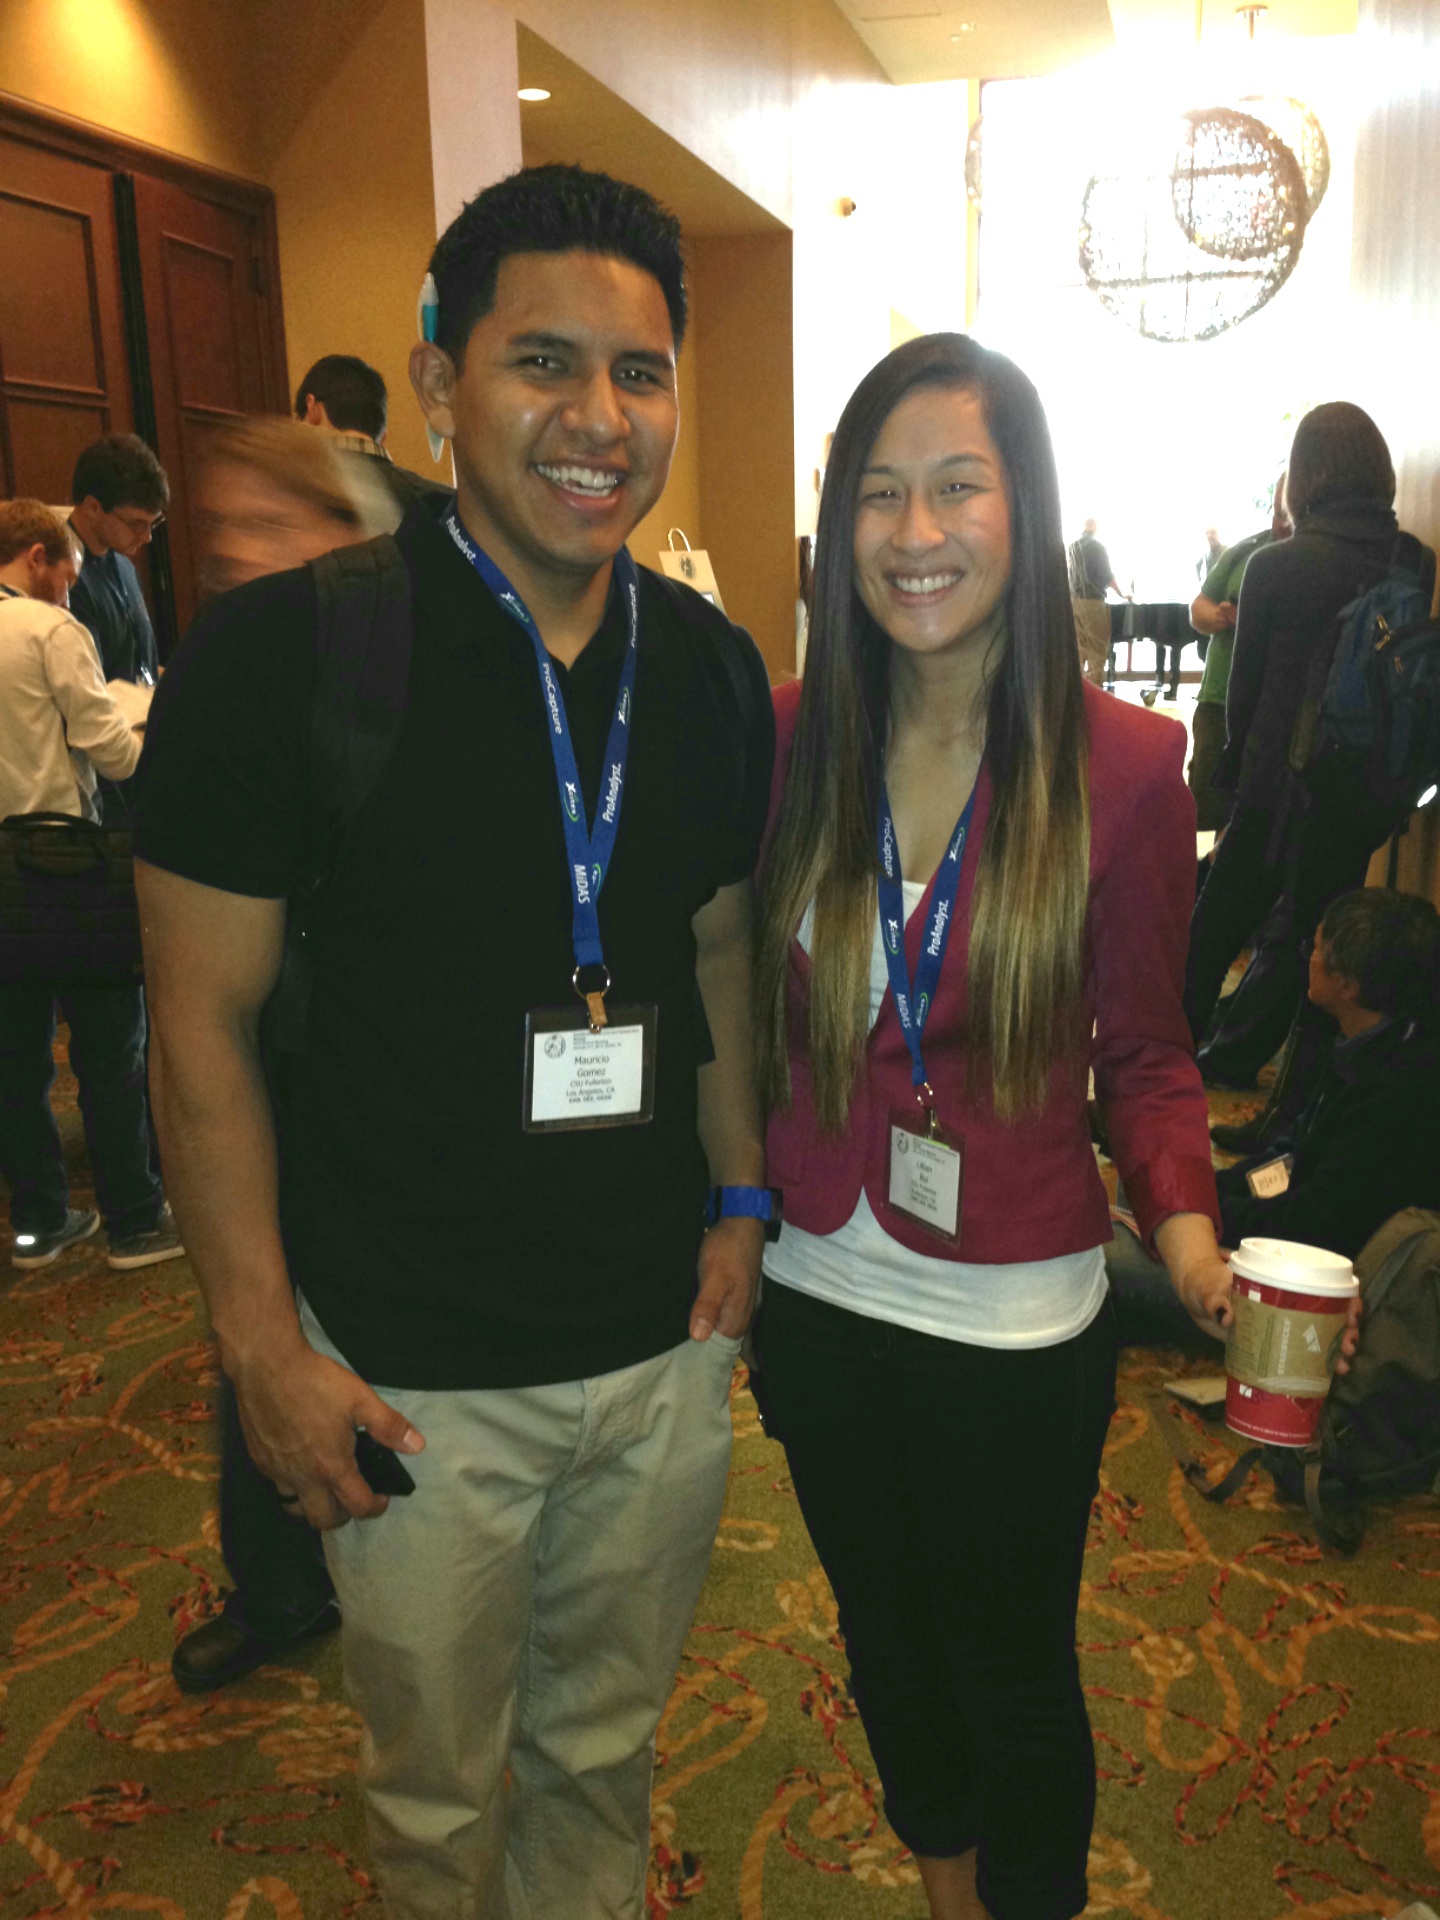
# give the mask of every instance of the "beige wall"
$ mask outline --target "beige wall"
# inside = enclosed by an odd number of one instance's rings
[[[1363,99],[1356,153],[1352,287],[1359,394],[1387,436],[1398,472],[1397,508],[1403,525],[1440,547],[1440,386],[1432,374],[1440,320],[1440,206],[1429,186],[1440,176],[1440,17],[1429,0],[1361,0],[1356,72]],[[1415,816],[1400,846],[1399,883],[1440,901],[1440,799]],[[1384,880],[1383,862],[1377,861],[1370,878]]]
[[[0,7],[0,87],[21,97],[193,160],[254,178],[257,161],[246,24],[242,8],[205,0],[4,0]]]
[[[697,371],[695,305],[692,292],[690,327],[677,366],[680,413],[680,431],[667,485],[656,507],[637,524],[628,544],[633,555],[639,563],[658,569],[658,554],[667,546],[669,529],[680,528],[695,548],[705,545],[701,492],[701,422]]]
[[[793,510],[792,293],[792,237],[784,234],[704,238],[691,245],[691,276],[695,291],[699,410],[703,436],[700,469],[700,524],[728,615],[751,630],[774,676],[794,668],[796,569]]]
[[[432,470],[421,419],[408,382],[408,352],[416,336],[416,298],[435,234],[424,10],[420,0],[384,0],[335,10],[334,31],[311,41],[325,9],[308,0],[308,10],[291,7],[289,23],[275,7],[258,82],[265,108],[260,132],[265,154],[264,178],[276,194],[291,389],[314,359],[327,352],[355,353],[381,370],[390,392],[389,448],[397,462],[424,471]]]

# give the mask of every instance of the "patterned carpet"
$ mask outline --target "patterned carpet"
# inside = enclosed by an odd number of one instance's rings
[[[16,1276],[0,1300],[0,1686],[0,1916],[147,1914],[162,1920],[378,1920],[352,1778],[359,1729],[341,1694],[338,1646],[331,1639],[208,1700],[181,1697],[167,1672],[174,1638],[215,1608],[221,1589],[209,1405],[214,1376],[202,1305],[186,1262],[119,1276],[83,1247],[39,1275]],[[1184,1483],[1150,1417],[1146,1393],[1177,1369],[1138,1353],[1128,1357],[1093,1524],[1079,1633],[1102,1773],[1089,1913],[1147,1920],[1317,1920],[1333,1915],[1393,1917],[1414,1898],[1440,1898],[1440,1507],[1419,1501],[1380,1516],[1354,1562],[1322,1557],[1299,1519],[1255,1486],[1224,1511],[1209,1507]],[[866,1741],[849,1701],[833,1603],[798,1517],[781,1453],[761,1433],[740,1374],[733,1395],[737,1443],[730,1499],[707,1589],[661,1735],[650,1912],[696,1920],[917,1920],[926,1910],[914,1867],[881,1817]],[[1224,1438],[1191,1421],[1196,1451],[1219,1463]],[[73,1112],[63,1120],[80,1191],[84,1182]],[[885,1515],[874,1515],[876,1551],[884,1553]]]

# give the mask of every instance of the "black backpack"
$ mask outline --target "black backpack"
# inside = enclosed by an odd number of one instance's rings
[[[1269,1446],[1249,1448],[1217,1484],[1208,1484],[1203,1467],[1185,1452],[1163,1407],[1160,1422],[1190,1482],[1209,1500],[1222,1503],[1242,1485],[1257,1464],[1270,1474],[1283,1498],[1305,1505],[1320,1541],[1340,1552],[1353,1553],[1364,1539],[1366,1503],[1440,1489],[1440,1213],[1412,1207],[1395,1215],[1370,1238],[1356,1260],[1362,1303],[1359,1341],[1348,1372],[1334,1376],[1314,1444],[1303,1450]]]
[[[1407,816],[1427,789],[1440,780],[1440,622],[1430,618],[1434,557],[1412,534],[1398,534],[1385,575],[1347,604],[1336,617],[1334,647],[1316,663],[1326,672],[1322,688],[1313,676],[1296,719],[1288,760],[1296,774],[1330,754],[1347,754],[1362,770],[1369,800],[1398,823]]]

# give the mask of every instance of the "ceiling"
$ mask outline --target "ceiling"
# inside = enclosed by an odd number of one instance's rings
[[[678,216],[687,237],[783,231],[782,223],[597,80],[518,22],[517,41],[520,86],[547,88],[553,97],[543,102],[521,103],[522,154],[526,165],[557,161],[577,163],[624,178],[650,192]]]
[[[967,78],[998,78],[1053,72],[1112,50],[1162,42],[1194,44],[1198,28],[1205,43],[1244,32],[1232,0],[1094,0],[834,0],[892,80],[900,84]],[[1358,0],[1271,0],[1258,33],[1274,36],[1344,34],[1356,31]]]

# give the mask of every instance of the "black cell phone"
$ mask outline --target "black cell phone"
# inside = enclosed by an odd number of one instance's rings
[[[415,1492],[415,1482],[400,1458],[393,1450],[376,1441],[367,1429],[359,1428],[355,1430],[355,1456],[357,1469],[373,1492],[388,1496],[404,1496]]]

